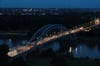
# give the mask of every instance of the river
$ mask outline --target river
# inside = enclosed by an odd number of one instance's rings
[[[79,43],[76,45],[74,47],[72,43],[68,48],[68,50],[66,47],[66,51],[68,51],[68,52],[73,54],[74,57],[86,58],[87,57],[93,59],[98,58],[96,59],[100,59],[100,47],[99,43],[94,43],[91,45],[87,42],[83,42]],[[10,39],[0,39],[0,45],[5,44],[7,44],[10,48],[16,46],[21,45],[25,45],[27,42],[27,40],[23,39],[25,40],[19,39],[15,40],[8,38]],[[54,42],[53,46],[52,47],[55,52],[57,50],[60,49],[60,46],[57,44],[61,44],[58,42]]]

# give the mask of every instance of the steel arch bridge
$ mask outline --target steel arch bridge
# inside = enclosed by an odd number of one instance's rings
[[[51,31],[55,29],[61,30],[60,34],[61,33],[63,32],[66,31],[64,32],[69,31],[64,25],[60,24],[49,24],[47,25],[46,25],[41,28],[36,32],[35,31],[35,35],[34,33],[33,35],[28,42],[28,44],[27,44],[23,47],[30,48],[30,49],[21,50],[21,51],[14,55],[13,56],[11,59],[11,61],[19,57],[22,57],[24,60],[27,55],[28,54],[32,52],[33,51],[35,50],[33,49],[37,49],[35,48],[39,46],[36,46],[39,41],[41,41],[41,37],[42,37],[46,38],[44,37],[46,33],[47,34],[50,30]],[[20,48],[15,48],[16,52],[17,51],[21,48],[19,47]],[[27,46],[29,45],[33,46],[31,47]],[[36,37],[38,36],[39,36],[37,40]],[[33,42],[35,43],[31,45],[32,42]],[[56,37],[55,40],[57,39]],[[60,38],[59,36],[58,38]],[[49,42],[48,40],[47,42]],[[67,34],[67,36],[68,36],[68,35]],[[72,36],[72,35],[71,34],[71,36]],[[52,39],[51,40],[52,42]],[[34,40],[36,41],[33,41]],[[44,43],[43,42],[43,44],[44,44]]]
[[[35,32],[28,42],[29,43],[30,43],[34,40],[35,40],[35,44],[33,45],[36,45],[38,41],[50,31],[54,29],[58,29],[62,31],[61,32],[69,30],[63,25],[61,24],[49,24],[47,25],[46,25],[41,28],[36,32]],[[38,39],[36,39],[37,37],[38,35]]]
[[[100,20],[99,19],[94,20],[92,23],[94,24],[90,25],[91,22],[89,22],[89,24],[88,24],[90,26],[84,27],[84,25],[81,26],[82,26],[75,29],[71,29],[69,30],[64,25],[61,25],[61,24],[48,24],[48,25],[43,26],[42,28],[39,29],[32,37],[29,41],[28,43],[33,47],[30,47],[27,45],[24,46],[24,49],[22,49],[23,48],[23,45],[22,48],[19,47],[18,48],[14,48],[13,50],[16,50],[16,51],[14,51],[16,54],[13,55],[13,53],[12,53],[13,56],[11,56],[12,58],[11,58],[12,61],[13,59],[19,58],[19,57],[22,57],[23,59],[25,59],[28,53],[32,52],[35,49],[36,49],[37,46],[34,46],[34,45],[37,45],[38,42],[41,41],[41,37],[45,36],[45,34],[54,29],[64,30],[64,32],[61,32],[62,35],[60,35],[60,37],[54,38],[53,39],[61,38],[61,36],[72,36],[72,34],[75,34],[81,31],[91,31],[88,29],[87,28],[92,28],[97,26],[100,25]],[[36,39],[37,36],[39,36],[39,38],[38,39]],[[33,42],[33,40],[36,40],[34,41],[34,44],[31,44]],[[29,48],[29,49],[25,49],[25,48]],[[13,52],[13,51],[9,51],[9,52]],[[20,49],[22,49],[21,51]],[[18,51],[19,49],[20,51]],[[56,35],[59,36],[59,35]],[[52,39],[49,39],[52,40]],[[41,43],[44,44],[44,43]],[[45,38],[44,38],[45,39]]]

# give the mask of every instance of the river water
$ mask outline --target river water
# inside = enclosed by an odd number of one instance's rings
[[[100,46],[98,42],[98,44],[96,43],[93,44],[93,46],[88,46],[90,45],[86,42],[83,42],[78,44],[75,46],[71,45],[67,48],[69,49],[65,49],[70,53],[72,53],[74,57],[86,58],[87,57],[93,59],[98,58],[96,59],[100,59]],[[8,39],[0,39],[0,45],[5,44],[6,44],[10,47],[21,45],[25,45],[27,41],[28,40],[22,40],[16,39],[18,40]],[[61,43],[57,42],[53,42],[55,43],[52,45],[53,50],[55,51],[60,49],[60,45],[59,44]]]
[[[99,58],[100,60],[100,50],[98,46],[99,45],[97,45],[92,48],[89,48],[86,44],[80,45],[82,44],[79,45],[74,48],[72,48],[72,52],[75,58],[76,57],[79,57],[82,58],[80,57],[85,58],[87,57],[92,59]]]

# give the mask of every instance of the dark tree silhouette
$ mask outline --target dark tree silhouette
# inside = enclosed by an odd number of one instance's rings
[[[13,60],[10,66],[26,66],[25,62],[23,58],[18,58],[14,60]]]
[[[51,66],[68,66],[67,63],[67,62],[64,56],[60,56],[58,55],[57,57],[57,55],[52,59],[51,64]]]
[[[9,47],[6,45],[4,44],[0,46],[0,64],[5,65],[6,66],[7,65],[8,66],[8,62],[9,58],[7,54],[8,50],[9,52]],[[2,65],[0,65],[0,66],[1,66]]]

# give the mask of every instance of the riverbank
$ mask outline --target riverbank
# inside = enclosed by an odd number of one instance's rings
[[[73,58],[74,59],[70,58],[65,58],[66,62],[65,60],[67,66],[100,66],[100,62],[99,64],[100,60],[96,59],[95,60],[91,60],[87,58],[75,58],[77,59]],[[42,66],[40,65],[45,66],[52,66],[51,61],[52,63],[52,58],[48,57],[35,57],[33,58],[34,57],[30,58],[27,62],[27,66]],[[62,59],[61,61],[63,61]],[[59,63],[59,62],[58,61],[58,63]]]
[[[0,31],[0,39],[28,39],[29,38],[28,33],[30,31]]]

